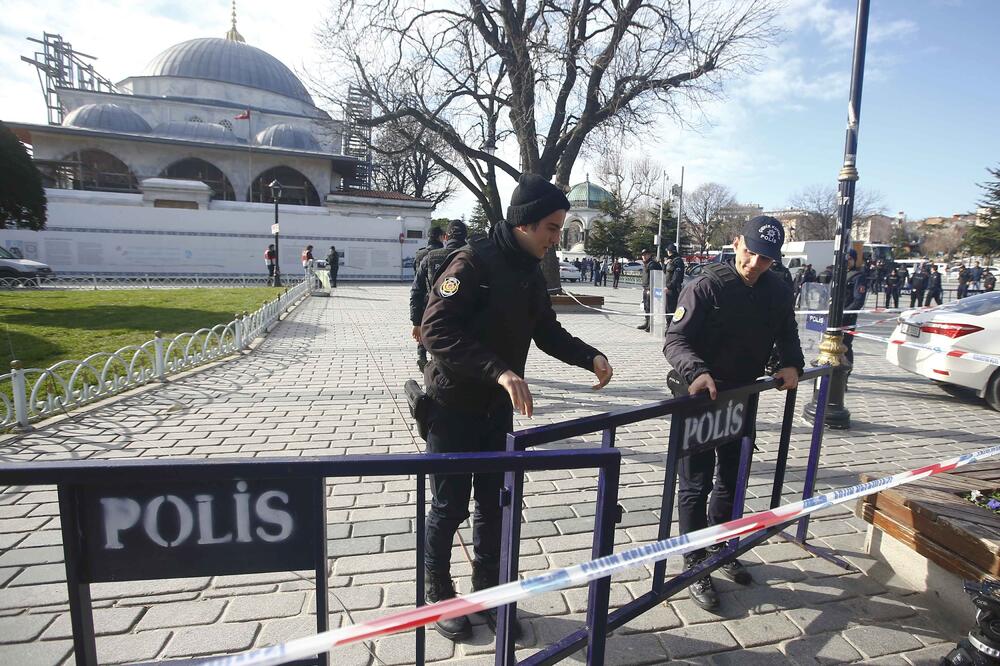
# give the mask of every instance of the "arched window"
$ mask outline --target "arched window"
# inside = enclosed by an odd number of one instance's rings
[[[196,115],[192,115],[186,119],[190,122],[194,122],[199,123],[204,122],[202,118]]]
[[[223,119],[219,121],[218,120],[218,124],[226,128],[228,131],[232,131],[233,127],[231,121],[228,119]]]
[[[561,249],[567,251],[573,250],[574,246],[585,242],[586,235],[585,234],[582,221],[578,219],[567,221],[563,230],[562,238]]]
[[[186,158],[172,164],[161,172],[160,177],[178,179],[201,181],[211,187],[213,192],[213,199],[236,201],[235,191],[230,182],[223,172],[214,165],[200,158]]]
[[[125,163],[113,155],[102,150],[94,149],[86,149],[69,154],[64,160],[68,167],[69,182],[67,184],[69,189],[120,192],[139,192],[137,179]]]
[[[285,204],[319,206],[320,200],[316,189],[306,176],[297,170],[286,166],[279,166],[267,170],[256,177],[252,183],[250,201],[257,202],[274,202],[269,184],[276,179],[281,185],[282,193],[280,203]]]

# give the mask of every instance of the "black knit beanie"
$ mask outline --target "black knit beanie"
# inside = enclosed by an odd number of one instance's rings
[[[519,178],[517,187],[513,191],[507,211],[506,223],[512,227],[536,223],[548,215],[558,210],[569,210],[571,206],[569,201],[563,192],[557,187],[539,175],[524,172]]]

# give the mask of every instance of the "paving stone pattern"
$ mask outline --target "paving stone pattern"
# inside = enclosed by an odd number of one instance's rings
[[[237,457],[412,453],[422,448],[411,428],[401,387],[406,379],[418,378],[403,286],[344,284],[331,299],[307,299],[252,353],[20,436],[0,439],[0,461]],[[935,612],[909,590],[884,587],[864,573],[851,574],[777,539],[745,557],[758,582],[746,589],[719,579],[723,610],[716,616],[700,610],[683,592],[613,634],[608,643],[609,664],[933,663],[956,637],[936,628]],[[316,627],[313,582],[294,573],[268,574],[95,585],[93,589],[98,651],[103,664],[241,651],[309,634]],[[881,344],[859,340],[848,403],[854,417],[852,430],[826,433],[820,489],[856,483],[859,472],[892,473],[995,442],[1000,417],[974,398],[950,395],[928,382],[895,369],[884,360]],[[414,604],[414,478],[382,477],[333,479],[327,486],[332,626],[370,618]],[[0,487],[0,664],[71,664],[72,657],[56,493],[51,487]],[[571,332],[603,350],[615,366],[615,380],[602,392],[591,392],[592,376],[532,350],[528,365],[536,412],[532,420],[517,418],[517,428],[548,423],[666,397],[660,340],[634,329],[635,318],[566,313],[559,318]],[[526,484],[521,567],[528,574],[589,559],[597,475],[582,470],[533,473]],[[669,420],[656,420],[618,429],[617,442],[623,454],[620,497],[626,512],[615,536],[619,548],[655,539]],[[533,598],[519,607],[525,631],[518,654],[523,656],[584,625],[586,590],[574,589]],[[784,395],[771,392],[761,399],[758,445],[748,496],[751,510],[766,508]],[[835,549],[865,573],[874,563],[863,555],[864,526],[846,506],[819,514],[812,524],[812,543]],[[457,646],[428,631],[427,661],[492,665],[493,636],[478,617],[472,641]],[[412,633],[336,651],[337,666],[414,663]],[[788,501],[801,491],[811,427],[801,419],[795,423],[785,493]],[[614,577],[611,604],[618,607],[649,590],[651,571],[641,567]],[[640,292],[578,287],[577,292],[605,294],[608,307],[635,313]],[[455,546],[453,571],[460,589],[468,591],[470,567],[460,546]],[[561,443],[563,447],[589,447],[599,442],[597,434]]]

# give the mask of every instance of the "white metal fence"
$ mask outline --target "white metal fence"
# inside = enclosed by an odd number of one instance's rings
[[[0,277],[0,289],[12,290],[17,289],[141,289],[207,287],[259,287],[270,286],[270,277],[261,274],[216,276],[180,275],[173,276],[151,275],[95,275],[61,275],[49,277],[28,278]],[[303,279],[302,275],[281,275],[291,285]]]
[[[309,293],[309,282],[301,280],[273,301],[268,302],[255,312],[237,316],[233,321],[193,332],[183,332],[171,338],[163,338],[157,330],[153,339],[142,344],[125,347],[112,353],[104,352],[95,353],[82,360],[64,360],[48,368],[23,368],[19,360],[12,361],[10,373],[0,375],[0,431],[16,428],[28,428],[30,423],[154,381],[163,381],[168,376],[234,353],[246,348],[297,301]],[[175,278],[152,278],[166,280]]]

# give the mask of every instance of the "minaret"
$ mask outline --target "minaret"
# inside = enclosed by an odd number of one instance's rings
[[[230,30],[226,34],[226,40],[242,43],[246,43],[242,35],[238,32],[236,24],[236,1],[232,0],[232,22]]]

